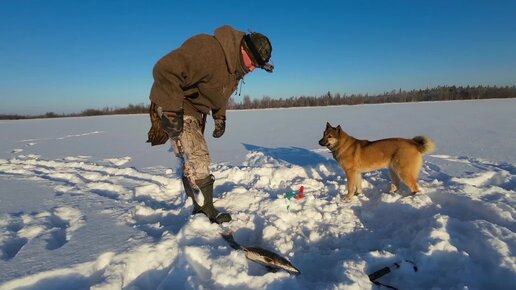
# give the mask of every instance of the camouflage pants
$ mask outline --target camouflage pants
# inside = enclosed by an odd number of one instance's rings
[[[185,115],[184,120],[183,130],[179,138],[180,138],[191,172],[192,176],[195,180],[205,179],[210,175],[210,171],[209,167],[211,162],[207,145],[203,135],[201,123],[197,118],[191,116]]]
[[[211,163],[207,145],[203,135],[203,125],[200,120],[192,116],[186,115],[183,118],[183,130],[179,137],[182,144],[186,159],[190,168],[191,174],[194,180],[206,179],[210,174],[209,167]],[[161,128],[160,121],[162,114],[162,109],[155,104],[151,103],[150,111],[151,127],[148,134],[148,140],[153,146],[158,145],[165,144],[169,139],[165,131]]]

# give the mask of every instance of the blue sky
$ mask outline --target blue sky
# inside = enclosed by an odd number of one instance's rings
[[[129,104],[147,103],[152,80],[152,67],[159,58],[180,45],[186,38],[199,33],[211,33],[219,26],[228,24],[240,30],[261,32],[269,37],[273,46],[272,60],[276,67],[273,75],[259,70],[247,76],[239,101],[245,94],[255,98],[321,95],[329,91],[342,94],[365,93],[372,94],[401,89],[407,90],[447,85],[516,85],[516,1],[418,1],[228,1],[168,1],[22,0],[0,0],[0,114],[13,113],[19,114],[64,113],[79,112],[88,108],[123,107]]]

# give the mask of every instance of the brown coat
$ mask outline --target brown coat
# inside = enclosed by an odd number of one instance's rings
[[[225,117],[228,100],[237,87],[239,81],[244,74],[244,67],[240,47],[244,33],[236,30],[229,26],[223,26],[215,30],[214,36],[203,34],[196,35],[185,41],[182,46],[161,58],[156,64],[153,71],[154,81],[150,95],[150,100],[158,106],[162,107],[164,111],[176,111],[183,109],[185,114],[201,118],[202,113],[206,114],[212,111],[214,118]]]

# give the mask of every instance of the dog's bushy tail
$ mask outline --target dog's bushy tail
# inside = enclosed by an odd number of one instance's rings
[[[420,152],[423,154],[428,154],[434,151],[436,147],[432,140],[429,138],[425,136],[417,136],[412,139],[415,143],[416,142],[419,152]]]

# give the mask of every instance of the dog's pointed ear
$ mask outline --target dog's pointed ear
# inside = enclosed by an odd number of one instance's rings
[[[328,121],[326,124],[326,129],[328,129],[332,128],[332,127]]]
[[[338,125],[337,129],[340,131],[342,131],[342,129],[340,125]]]

